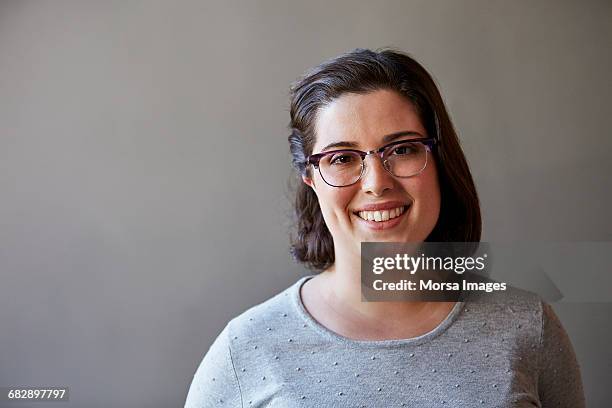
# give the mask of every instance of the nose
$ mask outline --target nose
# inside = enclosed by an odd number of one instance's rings
[[[389,190],[393,188],[394,181],[393,177],[384,167],[381,156],[374,154],[370,154],[365,158],[364,163],[365,167],[361,182],[362,188],[366,193],[372,194],[375,196],[381,196],[385,190]]]

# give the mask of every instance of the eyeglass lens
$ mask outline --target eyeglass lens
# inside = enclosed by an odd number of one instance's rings
[[[383,153],[382,159],[384,167],[393,175],[397,177],[409,177],[418,174],[425,168],[427,161],[427,149],[425,145],[419,142],[406,142],[388,147]],[[321,175],[325,182],[333,186],[341,187],[353,184],[357,182],[361,176],[364,169],[364,164],[360,154],[355,152],[347,151],[340,151],[336,153],[327,155],[322,158],[319,163],[319,170]]]

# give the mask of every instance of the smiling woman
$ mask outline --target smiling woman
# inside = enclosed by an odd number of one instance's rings
[[[315,132],[318,136],[312,150],[324,154],[317,167],[320,172],[311,172],[302,176],[304,181],[316,194],[325,223],[331,233],[335,251],[359,258],[361,241],[414,242],[424,241],[431,233],[439,218],[440,206],[440,191],[435,160],[428,157],[431,144],[424,146],[423,141],[435,141],[426,137],[427,133],[413,104],[395,91],[382,89],[363,94],[345,93],[318,111]],[[368,157],[369,153],[356,154],[359,159],[353,159],[355,171],[345,170],[347,165],[323,164],[345,153],[322,146],[344,146],[348,145],[375,152],[382,149],[380,156],[373,154],[369,158],[361,160],[361,155]],[[348,185],[331,185],[328,181],[333,175],[342,178],[346,172],[356,174]],[[394,135],[400,139],[381,147],[389,139],[386,135]],[[400,216],[389,220],[389,210],[394,212],[400,210]],[[369,212],[367,220],[359,216],[359,212]]]
[[[478,242],[481,234],[481,214],[476,189],[457,136],[436,85],[424,68],[408,55],[389,49],[374,51],[358,49],[324,63],[309,72],[293,85],[291,94],[290,151],[300,181],[295,200],[296,230],[290,249],[295,259],[318,273],[304,277],[279,294],[232,319],[214,342],[197,370],[187,398],[186,407],[231,406],[235,407],[386,406],[491,406],[584,407],[580,373],[570,340],[550,306],[533,294],[514,289],[498,294],[487,293],[458,302],[407,301],[395,302],[361,302],[360,252],[361,242]]]
[[[355,147],[360,143],[360,128],[368,139],[361,143],[372,142],[371,138],[379,138],[381,143],[388,143],[397,131],[412,133],[414,138],[428,136],[438,143],[435,147],[436,159],[440,165],[438,170],[433,156],[425,172],[438,183],[440,194],[444,198],[434,230],[426,236],[428,241],[476,241],[480,240],[481,222],[479,205],[475,187],[457,137],[440,95],[430,75],[413,59],[391,51],[379,53],[377,59],[367,59],[365,50],[340,57],[333,63],[321,65],[310,72],[293,87],[293,102],[291,107],[292,133],[289,139],[295,167],[309,185],[315,187],[306,180],[314,178],[306,156],[313,152],[326,151],[333,147]],[[324,218],[324,213],[315,194],[326,193],[300,185],[296,197],[296,208],[298,227],[292,249],[296,259],[316,269],[325,269],[335,262],[334,242]],[[407,184],[417,184],[423,178],[412,178]],[[430,201],[428,207],[436,207],[436,202]],[[345,64],[346,70],[338,69],[340,64]],[[434,194],[437,189],[429,183]]]

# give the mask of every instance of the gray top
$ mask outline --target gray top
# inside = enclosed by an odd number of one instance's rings
[[[534,295],[517,289],[509,289],[505,294],[483,295],[481,301],[475,299],[457,303],[445,320],[431,332],[415,338],[377,341],[355,340],[344,337],[319,324],[304,308],[299,291],[302,284],[315,275],[303,277],[290,287],[268,300],[249,309],[229,322],[213,343],[195,373],[184,407],[444,407],[585,407],[579,368],[570,340],[551,307]]]

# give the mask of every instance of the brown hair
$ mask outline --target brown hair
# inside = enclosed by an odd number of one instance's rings
[[[437,164],[441,198],[440,214],[436,225],[425,241],[434,242],[479,242],[481,234],[481,215],[478,197],[468,165],[441,96],[430,74],[417,62],[405,53],[388,48],[378,50],[356,49],[327,61],[308,72],[291,86],[290,114],[291,118],[289,142],[293,165],[301,179],[302,175],[310,177],[310,168],[305,165],[305,160],[311,153],[316,140],[314,131],[316,118],[319,109],[346,93],[366,93],[382,89],[395,90],[413,103],[429,136],[435,136],[438,142],[433,152]],[[291,253],[294,259],[315,270],[324,270],[334,263],[334,246],[333,239],[324,221],[315,192],[299,179],[295,195],[294,211],[296,232],[291,237]]]

